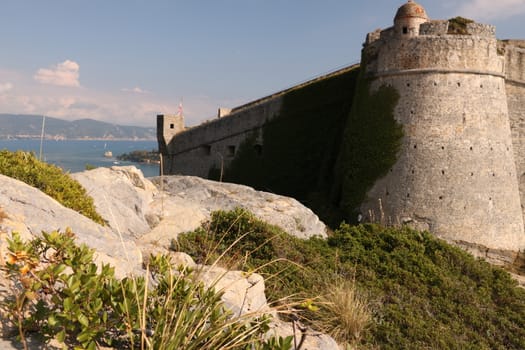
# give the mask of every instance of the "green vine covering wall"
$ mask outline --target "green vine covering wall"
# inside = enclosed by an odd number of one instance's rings
[[[225,172],[224,181],[246,184],[259,189],[294,197],[315,209],[321,201],[316,199],[323,193],[328,193],[333,179],[333,171],[342,136],[342,128],[350,110],[359,69],[357,67],[344,73],[318,81],[292,91],[283,97],[283,105],[280,112],[257,133],[252,134],[240,146],[235,158]],[[264,140],[262,147],[258,146],[261,139]]]
[[[399,99],[399,95],[395,88],[388,86],[382,86],[376,91],[370,94],[370,80],[364,77],[359,79],[352,110],[345,129],[344,139],[337,167],[338,179],[334,188],[335,194],[340,196],[340,207],[346,220],[352,223],[356,220],[360,204],[364,201],[366,194],[376,181],[387,173],[390,168],[395,164],[403,135],[402,126],[394,118],[394,109]]]
[[[284,96],[281,111],[261,129],[251,134],[240,146],[233,161],[224,172],[223,181],[246,184],[257,189],[294,197],[313,209],[326,223],[336,226],[343,219],[350,220],[353,214],[351,209],[358,206],[364,198],[366,191],[394,162],[402,133],[401,128],[393,118],[393,109],[399,97],[394,89],[384,87],[372,95],[368,94],[368,82],[362,79],[358,83],[359,67],[341,74],[318,81],[292,91]],[[218,180],[220,176],[220,169],[211,169],[208,177]]]

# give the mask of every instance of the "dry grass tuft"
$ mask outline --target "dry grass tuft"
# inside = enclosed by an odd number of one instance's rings
[[[340,343],[349,345],[356,344],[361,338],[362,333],[367,327],[372,319],[372,314],[369,302],[357,289],[354,281],[350,280],[340,280],[332,284],[326,286],[326,294],[320,297],[320,303],[319,318],[316,322],[318,327],[323,331],[329,333],[334,339]]]

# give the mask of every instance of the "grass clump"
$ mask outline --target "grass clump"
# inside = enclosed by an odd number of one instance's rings
[[[38,160],[32,153],[21,151],[12,152],[7,150],[0,150],[0,174],[8,176],[24,182],[29,185],[35,187],[56,200],[64,206],[74,210],[100,224],[105,224],[104,220],[97,212],[94,205],[93,199],[87,195],[86,190],[75,180],[66,174],[59,168],[53,165]]]
[[[281,271],[278,278],[270,278],[265,281],[269,299],[274,301],[283,296],[295,294],[312,300],[306,304],[304,315],[320,330],[327,331],[340,341],[358,345],[362,348],[407,349],[436,348],[465,349],[525,349],[525,291],[519,288],[507,272],[475,258],[463,251],[444,242],[425,232],[419,232],[406,228],[385,228],[378,225],[351,226],[343,223],[328,239],[313,237],[305,241],[291,236],[273,226],[261,222],[245,211],[215,212],[206,228],[182,235],[174,245],[199,259],[209,258],[208,251],[213,247],[231,257],[247,270],[255,269],[263,275],[275,276],[276,270]],[[235,246],[226,250],[226,242],[236,242]],[[270,263],[276,260],[282,265]]]
[[[78,247],[74,242],[74,235],[70,230],[63,232],[43,233],[42,237],[25,242],[15,233],[9,241],[9,253],[5,269],[11,282],[13,297],[6,304],[13,321],[18,327],[20,338],[27,350],[26,333],[37,332],[46,340],[57,339],[65,348],[94,349],[105,346],[127,349],[221,349],[264,350],[276,349],[269,345],[290,342],[286,339],[263,340],[263,335],[268,329],[269,317],[258,314],[234,315],[223,307],[220,293],[215,292],[213,284],[208,287],[198,280],[198,272],[183,268],[175,269],[166,256],[151,256],[146,276],[117,280],[114,275],[114,269],[108,265],[97,266],[93,261],[93,251],[84,245]],[[289,350],[285,345],[278,349]]]

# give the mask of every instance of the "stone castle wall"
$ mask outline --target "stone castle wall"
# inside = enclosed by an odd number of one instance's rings
[[[523,250],[525,239],[507,105],[504,75],[504,58],[498,54],[496,39],[480,29],[480,36],[460,35],[421,36],[376,41],[364,50],[368,75],[373,79],[372,90],[386,84],[395,87],[401,96],[395,111],[395,117],[404,127],[403,143],[396,163],[385,177],[379,180],[368,193],[368,199],[361,208],[364,214],[393,223],[410,223],[420,228],[427,229],[448,240],[472,242],[492,248],[507,250]]]
[[[206,178],[212,168],[220,169],[221,167],[226,168],[234,157],[240,144],[250,135],[257,132],[263,125],[280,111],[282,99],[280,95],[256,103],[234,109],[226,116],[202,124],[195,128],[191,128],[177,134],[176,138],[172,138],[166,147],[167,151],[163,154],[164,174],[184,174],[198,176]]]
[[[498,52],[505,54],[506,92],[512,136],[516,167],[520,190],[520,195],[524,217],[525,219],[525,120],[525,41],[509,40],[511,41],[502,41],[498,43]]]

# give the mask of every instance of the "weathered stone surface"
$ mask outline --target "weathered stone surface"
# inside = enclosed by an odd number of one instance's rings
[[[29,239],[33,236],[38,235],[43,231],[50,232],[57,229],[64,230],[69,226],[77,237],[77,242],[84,243],[97,251],[96,258],[99,262],[111,263],[116,269],[116,273],[121,276],[140,269],[142,257],[140,252],[135,243],[126,236],[120,237],[108,227],[102,226],[74,211],[64,207],[55,200],[38,190],[20,181],[0,175],[0,206],[8,216],[0,225],[0,232],[10,233],[17,230],[25,239]]]
[[[73,174],[73,178],[80,182],[94,200],[97,210],[104,218],[108,222],[109,226],[118,232],[129,234],[136,237],[150,231],[150,225],[146,216],[146,211],[149,203],[153,200],[153,196],[157,193],[155,186],[145,178],[140,170],[133,166],[128,166],[124,167],[100,168]]]
[[[326,236],[326,227],[312,211],[301,204],[295,199],[255,190],[247,186],[228,183],[222,183],[191,176],[169,176],[152,178],[152,182],[160,189],[161,187],[167,195],[163,199],[159,198],[154,200],[150,210],[156,212],[159,216],[169,220],[175,225],[180,225],[181,221],[186,230],[198,228],[198,221],[208,217],[212,211],[221,210],[231,210],[237,207],[245,208],[264,221],[279,226],[289,233],[301,238],[307,238],[315,235]]]
[[[234,315],[240,316],[247,313],[264,313],[270,311],[266,301],[264,279],[258,274],[254,273],[250,274],[240,271],[234,271],[216,266],[201,266],[197,276],[207,287],[212,287],[217,291],[223,293],[222,300],[227,308],[232,311]]]
[[[299,349],[308,350],[340,350],[340,348],[336,341],[331,337],[325,334],[317,332],[307,329],[305,332],[305,338],[303,344]],[[272,326],[268,334],[270,336],[283,337],[294,336],[294,331],[292,323],[277,321]],[[301,331],[296,326],[295,337],[297,344],[300,343],[302,335]],[[294,349],[293,345],[292,341],[292,349]]]

